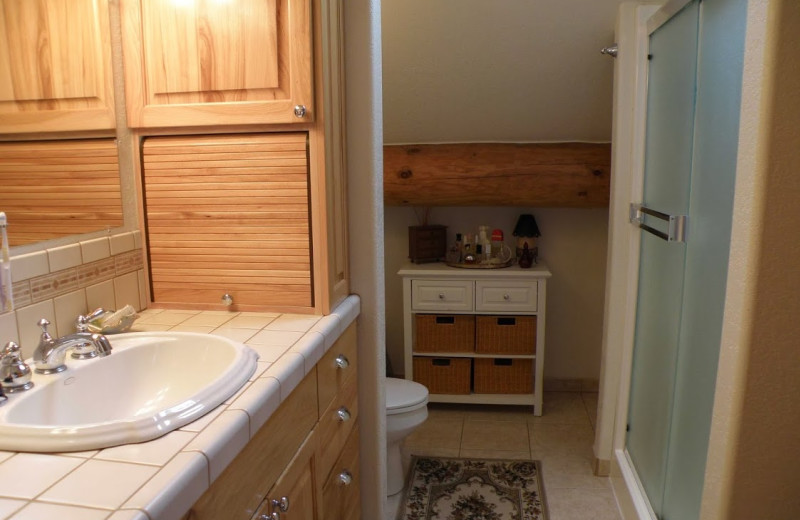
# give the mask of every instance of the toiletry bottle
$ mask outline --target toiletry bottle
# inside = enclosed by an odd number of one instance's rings
[[[478,263],[482,263],[484,260],[484,253],[482,244],[478,243],[475,247],[475,262]]]
[[[456,263],[461,263],[463,256],[463,241],[461,233],[457,233],[456,238],[455,247],[457,252],[457,256],[455,260]]]
[[[491,254],[492,258],[497,258],[501,253],[504,240],[504,236],[502,230],[498,229],[493,229],[491,237]]]

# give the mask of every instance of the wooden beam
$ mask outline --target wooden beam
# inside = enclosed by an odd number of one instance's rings
[[[572,143],[521,144],[489,143],[384,145],[384,199],[387,206],[518,206],[551,207],[607,207],[609,203],[610,181],[610,144]]]

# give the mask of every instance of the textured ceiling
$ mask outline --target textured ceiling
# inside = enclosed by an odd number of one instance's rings
[[[622,0],[382,0],[384,128],[384,142],[389,143],[419,143],[493,141],[516,142],[563,141],[609,141],[611,136],[613,60],[600,54],[599,49],[613,42],[617,8]]]

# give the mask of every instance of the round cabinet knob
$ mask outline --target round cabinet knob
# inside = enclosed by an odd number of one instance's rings
[[[294,108],[294,115],[299,118],[303,118],[306,116],[307,110],[305,106],[303,105],[296,105]]]
[[[510,296],[509,294],[505,294],[503,297],[503,299],[507,301],[510,300]]]
[[[233,297],[228,293],[226,293],[222,296],[221,301],[224,305],[229,306],[233,304]]]
[[[345,422],[351,419],[351,414],[349,411],[346,407],[342,407],[337,410],[337,416],[340,422]]]
[[[343,354],[339,354],[336,358],[335,360],[335,364],[337,368],[341,369],[345,369],[349,367],[350,363],[347,357]]]
[[[345,470],[338,475],[338,478],[340,485],[344,486],[348,486],[352,484],[353,478],[352,474],[349,471]]]
[[[257,519],[260,520],[280,520],[280,513],[278,512],[274,512],[270,514],[263,514]]]
[[[279,499],[280,500],[276,499],[270,500],[274,510],[278,509],[282,512],[287,512],[289,508],[289,501],[288,497],[284,496]]]
[[[439,292],[438,297],[440,300],[444,300],[445,298],[445,297],[444,293],[440,293]]]

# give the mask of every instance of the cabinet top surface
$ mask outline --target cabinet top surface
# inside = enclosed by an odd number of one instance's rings
[[[548,278],[553,276],[544,262],[540,261],[530,268],[521,268],[517,265],[494,269],[452,267],[440,262],[436,263],[415,264],[409,262],[403,265],[397,274],[406,278],[420,278],[424,277],[439,278],[468,279],[542,278]]]

